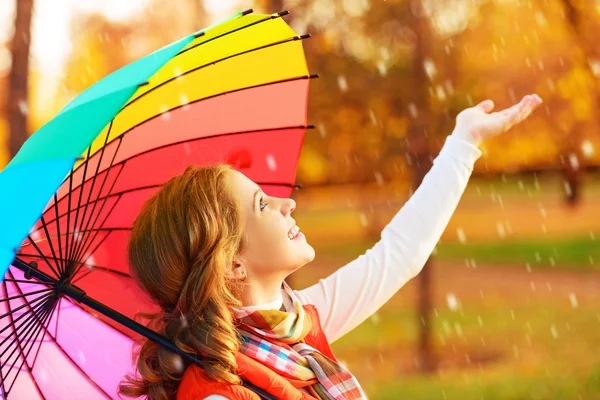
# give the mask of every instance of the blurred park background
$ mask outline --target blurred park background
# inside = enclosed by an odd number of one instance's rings
[[[1,0],[0,11],[0,168],[17,152],[26,137],[55,115],[70,99],[104,75],[172,41],[247,8],[266,14],[287,9],[292,13],[285,18],[299,34],[311,33],[312,39],[304,41],[310,71],[321,77],[311,82],[309,120],[316,128],[308,131],[299,164],[296,220],[317,252],[316,260],[290,278],[296,289],[312,284],[361,254],[378,240],[381,230],[419,184],[452,128],[458,111],[491,97],[499,108],[507,107],[528,93],[539,93],[545,103],[527,122],[482,146],[483,154],[458,209],[425,269],[374,316],[333,345],[334,351],[354,372],[372,399],[600,399],[600,111],[600,0],[323,0]]]

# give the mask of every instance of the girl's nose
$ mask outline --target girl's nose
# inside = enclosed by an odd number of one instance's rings
[[[285,215],[291,214],[295,209],[296,208],[296,204],[294,200],[289,198],[287,200],[286,198],[282,207],[282,214]]]

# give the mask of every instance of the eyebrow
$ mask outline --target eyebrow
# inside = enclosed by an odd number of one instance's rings
[[[256,199],[258,194],[262,192],[262,189],[259,188],[254,194],[253,199],[253,210],[256,211],[256,204],[257,200]]]

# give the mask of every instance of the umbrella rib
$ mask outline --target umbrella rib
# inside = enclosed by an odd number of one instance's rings
[[[228,92],[219,93],[209,96],[195,100],[190,102],[185,105],[180,105],[167,111],[172,111],[183,107],[187,105],[193,104],[204,101],[212,99],[223,95],[266,86],[306,79],[314,79],[320,76],[317,74],[311,74],[298,77],[284,79],[277,81],[268,82],[232,90]],[[129,132],[147,122],[155,118],[160,117],[161,114],[157,114],[152,116],[128,129],[118,137],[122,137]],[[267,129],[250,131],[248,132],[261,131],[265,131],[272,130],[278,128],[271,128]],[[314,128],[314,126],[310,125],[305,128]],[[75,170],[75,171],[82,167],[79,165]]]
[[[77,226],[83,193],[83,187],[81,187],[78,200],[75,218],[74,227],[74,234],[77,230]],[[88,165],[89,165],[87,161],[90,157],[91,151],[92,146],[89,146],[87,152],[85,163],[86,164],[84,168],[82,182],[84,182],[87,175]],[[67,259],[70,259],[73,249],[68,249]],[[74,168],[72,168],[70,176],[70,180],[72,183],[72,177],[74,172]],[[69,198],[71,197],[72,187],[70,187]],[[99,163],[101,163],[103,153],[100,157]],[[71,209],[70,204],[69,203],[68,213]],[[73,243],[72,247],[76,246]],[[110,131],[110,128],[107,130]],[[72,241],[75,243],[75,240]],[[111,123],[112,126],[112,120]],[[104,152],[104,146],[103,149]]]
[[[58,342],[56,338],[52,334],[49,330],[45,323],[42,326],[49,337],[62,353],[66,356],[73,366],[79,370],[81,374],[85,376],[93,385],[96,389],[103,393],[106,397],[110,399],[110,396],[77,364],[68,354]],[[41,345],[36,354],[33,364],[34,365],[37,359]],[[58,309],[58,315],[60,315],[60,307],[55,307],[52,309]],[[16,285],[18,291],[21,292],[21,288]],[[57,329],[58,327],[58,323],[59,317],[57,317]],[[55,302],[56,303],[52,305],[57,305],[59,303]],[[40,303],[42,306],[46,303]],[[40,307],[39,303],[36,307]],[[26,313],[21,314],[26,316]],[[10,273],[10,274],[12,278],[12,273]],[[18,317],[21,318],[22,316]]]
[[[31,235],[28,235],[28,239],[30,242],[46,263],[54,274],[56,275],[57,279],[60,279],[60,275],[54,268],[33,239],[32,239]],[[55,254],[53,252],[54,260],[56,261],[57,259]]]
[[[96,183],[99,170],[106,146],[103,146],[101,155],[97,165],[96,172],[94,175],[87,199],[81,222],[80,229],[83,227],[92,195],[94,187]],[[122,138],[118,138],[117,148],[114,154],[102,183],[98,192],[98,196],[100,196],[103,190],[109,175],[109,171],[114,163],[116,155],[122,142]],[[77,260],[77,255],[79,248],[87,240],[87,236],[84,233],[80,243],[74,249],[73,259]],[[96,209],[96,202],[90,213],[87,222],[83,231],[87,230],[90,222]],[[112,123],[111,121],[105,141],[105,145],[107,143],[110,132],[112,128]],[[85,175],[80,186],[80,191],[83,191],[85,180]],[[116,182],[116,178],[109,192],[111,192]],[[99,212],[99,215],[102,211],[102,207]],[[89,157],[86,161],[86,165],[89,159]],[[57,219],[59,214],[57,213]]]
[[[183,76],[198,70],[235,57],[274,46],[310,37],[307,35],[303,35],[301,36],[297,35],[290,38],[284,39],[271,43],[226,56],[220,59],[212,61],[194,68],[174,77],[168,79],[151,88],[130,101],[122,107],[121,111],[125,109],[137,101],[158,88],[163,86],[174,80],[182,77]],[[199,44],[196,47],[211,41],[209,40]],[[271,20],[271,18],[267,18],[261,22]],[[192,47],[186,50],[186,52],[194,48]],[[185,53],[183,51],[177,54],[178,55]],[[229,31],[232,33],[236,31]]]
[[[23,318],[29,314],[25,312],[19,316],[8,323],[5,327],[0,330],[0,334],[1,334],[7,329],[12,326],[13,327],[14,327],[16,322],[20,321]],[[31,307],[31,311],[36,312],[40,310],[38,309],[42,307],[47,303],[43,302],[42,302],[33,307]],[[49,296],[46,297],[49,298]]]
[[[111,119],[106,135],[104,144],[101,151],[95,173],[91,185],[87,200],[86,201],[86,208],[83,213],[81,223],[79,227],[79,231],[81,231],[83,224],[84,219],[87,211],[87,203],[88,205],[90,200],[99,170],[100,166],[102,162],[109,136],[112,129],[113,121]],[[89,164],[91,150],[92,146],[90,145],[88,148],[87,157],[85,161],[84,160],[85,165],[82,180],[83,183],[79,186],[80,188],[80,193],[78,203],[77,213],[76,220],[78,219],[78,216],[81,205],[81,201],[83,196],[84,183],[86,182],[87,169]],[[75,172],[75,168],[72,168],[71,177]],[[114,157],[112,161],[114,162]],[[77,223],[74,225],[77,226]],[[70,213],[70,207],[69,210]]]
[[[162,184],[155,185],[142,186],[113,193],[107,196],[100,197],[90,203],[102,201],[107,198],[115,197],[134,192],[144,190],[157,188],[162,186]],[[259,185],[280,186],[294,188],[300,187],[302,185],[280,182],[274,182],[254,181]],[[78,232],[84,232],[105,231],[110,230],[131,230],[131,228],[110,228],[106,229],[102,228],[95,228],[97,229],[82,230]],[[58,217],[63,218],[66,214],[65,212]],[[55,221],[55,218],[49,222],[51,223]]]
[[[18,311],[21,309],[25,307],[30,306],[34,303],[43,298],[48,297],[52,294],[51,293],[49,294],[48,294],[40,296],[33,300],[28,302],[26,302],[22,305],[19,306],[13,310],[11,311],[14,312]],[[1,316],[0,315],[0,319],[2,319],[9,315],[10,313],[9,311]]]
[[[186,52],[196,48],[202,45],[210,42],[233,33],[240,31],[258,24],[277,18],[273,16],[268,16],[268,17],[237,28],[233,30],[225,32],[221,34],[207,40],[201,43],[199,43],[188,48],[181,50],[175,57],[185,53]]]
[[[54,303],[54,299],[49,295],[45,301],[41,303],[42,307],[46,306],[50,304],[50,308],[52,309],[52,303]],[[35,379],[31,373],[29,378],[31,378],[38,392],[42,398],[45,398]],[[12,323],[13,321],[10,306],[10,303],[6,303],[9,311],[9,318]],[[6,283],[3,281],[3,287],[6,295],[9,293],[6,287]],[[35,314],[40,310],[38,309],[34,310],[31,306],[29,308],[32,313]],[[22,293],[21,289],[18,285],[14,285],[20,293]],[[12,387],[16,381],[16,377],[11,386],[10,385],[9,392],[12,390]],[[16,342],[20,342],[15,328],[15,335],[17,339]],[[10,278],[14,278],[13,274],[9,271]],[[30,374],[32,369],[33,368],[29,368],[29,364],[28,366]],[[23,359],[25,362],[28,354]],[[12,312],[16,312],[18,310],[16,309],[12,311]],[[14,365],[13,364],[9,370],[10,371]],[[18,307],[19,310],[22,307]],[[23,363],[21,363],[20,369]],[[41,347],[41,342],[40,345]]]
[[[117,163],[110,166],[111,169],[121,165],[130,160],[132,160],[140,156],[156,151],[186,143],[192,143],[199,141],[215,138],[249,134],[267,132],[282,130],[311,129],[316,127],[311,124],[306,125],[292,126],[259,129],[231,132],[218,133],[201,137],[166,144],[140,152],[128,157]],[[136,127],[148,121],[153,118],[140,122]],[[282,185],[285,183],[271,183],[278,185]],[[65,195],[59,200],[62,200],[67,196]],[[107,167],[103,172],[110,170]],[[83,186],[84,182],[79,187]],[[117,192],[119,193],[125,193],[124,192]],[[136,128],[134,127],[130,129]]]
[[[74,257],[75,260],[79,260],[89,249],[94,242],[100,230],[96,230],[92,235],[91,239],[86,239],[90,237],[90,233],[87,234],[87,238],[81,242],[86,244],[83,246],[76,253]],[[118,203],[120,195],[112,206],[108,211],[104,219],[100,224],[100,227],[104,225],[114,209]],[[104,201],[96,217],[92,226],[95,226],[108,200],[108,195],[104,200]],[[116,178],[111,189],[114,187],[114,183],[116,183]],[[78,268],[81,268],[82,263]],[[73,273],[69,276],[72,277]]]
[[[42,224],[44,231],[46,235],[46,239],[48,240],[51,252],[54,259],[58,258],[57,257],[52,241],[51,239],[50,241],[50,235],[45,222],[44,216],[43,213],[40,219],[40,220]],[[60,278],[60,273],[59,275],[57,271],[56,274],[57,278]],[[39,229],[35,231],[39,231]]]
[[[60,230],[60,223],[57,223],[58,241],[58,247],[60,259],[63,259],[62,252],[62,246],[60,238],[61,235]],[[54,196],[54,202],[55,214],[59,216],[57,196],[55,191]],[[63,271],[62,268],[62,263],[57,263],[58,270],[60,271],[59,278],[62,278]]]
[[[86,257],[85,260],[81,260],[81,264],[80,265],[76,270],[71,277],[72,281],[73,279],[73,284],[85,276],[86,276],[94,270],[93,268],[98,268],[98,266],[96,266],[90,267],[90,272],[89,272],[85,274],[81,277],[77,279],[75,279],[75,278],[81,269],[87,259],[92,256],[95,252],[102,244],[108,237],[112,231],[110,231],[104,236],[92,251],[89,252],[90,256]],[[84,251],[84,255],[86,253],[88,249],[87,248],[85,253]],[[93,244],[93,241],[89,242]],[[127,273],[126,276],[130,276]]]
[[[98,202],[94,201],[94,204],[92,210],[89,215],[89,217],[84,229],[85,233],[83,235],[82,239],[76,248],[73,257],[74,260],[78,260],[82,249],[88,246],[87,242],[89,238],[89,233],[88,228],[96,209]],[[98,198],[99,198],[104,188],[117,153],[123,140],[119,139],[118,145],[112,160],[111,159],[111,164],[107,170],[98,194]],[[111,186],[108,190],[108,196],[111,193],[124,167],[121,167],[113,181]],[[106,203],[106,199],[97,214],[91,227],[96,226],[96,223],[103,210]],[[84,215],[85,215],[89,206],[92,192],[90,189],[90,195],[86,203],[86,211],[84,211]],[[102,226],[110,214],[112,210],[107,213],[107,216],[100,226]]]
[[[24,363],[31,374],[33,367],[27,362],[27,358],[36,341],[38,337],[42,327],[38,325],[30,334],[31,327],[26,334],[28,336],[25,340],[27,344],[21,348],[21,341],[17,338],[15,342],[17,344],[15,348],[18,349],[20,355],[22,359],[21,365],[17,368],[20,370]],[[48,302],[46,305],[44,310],[41,315],[35,317],[42,317],[44,325],[52,313],[53,307],[53,302]],[[16,381],[16,378],[8,389],[9,394]],[[29,350],[25,349],[29,343],[31,346]],[[16,363],[10,366],[9,372],[16,364]],[[37,326],[34,323],[33,327]],[[40,340],[40,346],[42,344]],[[24,352],[27,351],[27,354]]]
[[[27,319],[21,323],[18,327],[14,327],[13,332],[5,337],[1,343],[0,341],[0,347],[14,334],[16,338],[0,355],[0,360],[8,350],[15,344],[16,344],[15,348],[7,358],[5,362],[0,365],[0,369],[4,368],[9,361],[12,357],[16,350],[19,350],[20,348],[19,330],[27,331],[21,335],[24,336],[28,336],[31,329],[35,326],[33,316],[36,313],[32,312],[31,315],[28,315]],[[48,307],[50,303],[50,297],[43,302],[42,312],[45,312]],[[13,322],[12,313],[10,303],[7,303],[7,307],[9,311],[9,319],[11,323]],[[3,285],[5,293],[9,293],[4,282],[3,281]]]

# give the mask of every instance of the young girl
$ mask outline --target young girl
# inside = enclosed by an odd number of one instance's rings
[[[315,253],[293,218],[295,200],[266,196],[254,182],[226,165],[190,167],[183,174],[172,179],[147,203],[135,222],[129,245],[129,259],[132,272],[142,287],[164,311],[150,326],[171,340],[181,349],[204,359],[204,368],[185,364],[181,358],[151,341],[146,341],[141,348],[137,365],[139,376],[128,376],[119,393],[131,397],[146,396],[150,399],[209,399],[260,399],[257,395],[239,384],[244,379],[281,399],[361,399],[366,397],[355,377],[332,354],[329,344],[346,334],[378,310],[409,280],[418,274],[444,231],[468,182],[475,162],[482,155],[477,146],[484,140],[501,133],[525,119],[542,101],[537,95],[530,95],[509,109],[492,114],[494,103],[488,100],[459,114],[453,131],[418,189],[382,232],[381,239],[374,247],[327,278],[301,291],[292,290],[283,281],[288,275],[313,260]]]

